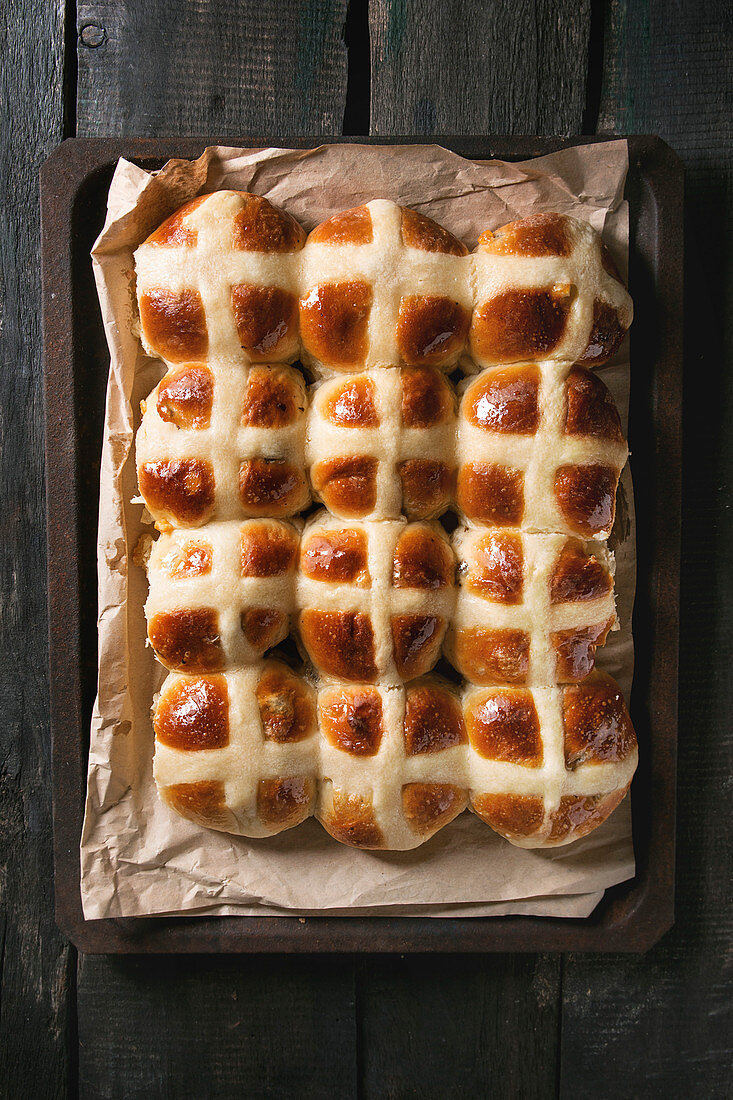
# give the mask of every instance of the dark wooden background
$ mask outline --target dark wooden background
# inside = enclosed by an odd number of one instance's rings
[[[731,1096],[731,805],[733,552],[733,381],[730,327],[730,274],[725,262],[731,234],[733,9],[721,0],[465,0],[306,0],[292,4],[269,0],[103,0],[99,3],[3,0],[0,144],[2,161],[0,332],[2,465],[0,469],[0,1095],[10,1097],[421,1097],[716,1097]],[[401,133],[659,133],[678,152],[687,170],[685,440],[677,924],[645,957],[602,956],[128,958],[80,957],[60,936],[53,919],[46,621],[37,171],[44,158],[64,137],[76,135],[242,135]]]

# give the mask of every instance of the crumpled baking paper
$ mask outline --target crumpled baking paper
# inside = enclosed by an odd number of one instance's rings
[[[98,549],[99,619],[99,681],[91,728],[86,809],[81,846],[81,893],[86,919],[184,913],[256,915],[289,914],[469,916],[519,914],[583,917],[592,911],[608,887],[634,876],[629,799],[593,834],[569,846],[545,850],[516,849],[468,812],[415,851],[364,852],[337,844],[313,819],[271,839],[253,840],[202,829],[170,812],[157,797],[152,776],[153,736],[150,703],[164,675],[146,644],[143,606],[148,588],[144,570],[133,561],[134,550],[145,527],[137,494],[133,444],[140,403],[162,376],[161,364],[144,356],[137,335],[133,251],[163,219],[196,194],[227,188],[255,191],[288,209],[308,230],[335,212],[383,196],[431,216],[472,247],[482,231],[535,212],[557,210],[587,220],[602,233],[623,273],[628,265],[628,210],[622,194],[629,160],[625,140],[572,148],[524,163],[473,162],[435,145],[393,146],[330,145],[311,150],[208,148],[197,161],[172,160],[157,174],[120,159],[110,188],[106,223],[91,255],[111,358],[101,468]],[[614,538],[620,631],[613,632],[597,663],[617,678],[628,696],[634,655],[630,627],[635,579],[633,500],[628,468],[623,478]],[[602,373],[626,420],[628,407],[629,369],[626,344]]]

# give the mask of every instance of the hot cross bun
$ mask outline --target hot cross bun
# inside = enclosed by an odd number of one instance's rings
[[[456,497],[458,506],[468,520],[491,526],[520,527],[527,530],[563,532],[585,538],[605,538],[610,534],[615,514],[615,499],[619,477],[629,454],[613,399],[601,379],[583,367],[544,362],[489,368],[468,382],[460,402],[457,437],[458,467]]]
[[[312,393],[309,407],[306,454],[313,491],[333,514],[346,518],[388,519],[405,514],[411,518],[432,518],[444,512],[451,504],[454,483],[455,401],[454,391],[443,375],[431,367],[377,370],[348,376],[343,375],[319,384]]]
[[[407,849],[417,847],[466,808],[466,734],[460,698],[444,680],[429,676],[399,688],[363,684],[323,686],[319,692],[317,705],[320,740],[322,780],[316,814],[326,829],[337,840],[353,846],[376,849]]]
[[[244,522],[229,521],[208,524],[198,530],[177,530],[163,535],[156,541],[148,564],[149,596],[146,605],[149,639],[159,661],[169,669],[192,673],[205,673],[255,662],[287,636],[294,602],[299,533],[292,524],[272,519],[251,519]]]
[[[197,677],[171,673],[165,681],[155,707],[154,724],[156,738],[154,776],[161,797],[175,811],[199,825],[253,837],[270,836],[298,824],[314,812],[318,778],[318,746],[316,730],[315,692],[306,681],[279,661],[271,660],[245,668]]]
[[[426,673],[435,664],[454,604],[455,559],[444,531],[436,524],[395,521],[371,522],[338,520],[323,513],[305,527],[301,541],[297,595],[299,636],[310,659],[324,676],[367,683],[384,682],[398,683]]]
[[[475,284],[475,304],[469,336],[470,356],[481,367],[548,358],[597,366],[607,361],[619,345],[632,321],[632,304],[614,262],[597,232],[589,225],[561,213],[536,214],[483,234],[473,255]]]
[[[288,214],[258,195],[224,190],[194,199],[170,217],[135,252],[137,291],[143,345],[148,353],[171,364],[200,364],[218,360],[257,362],[290,362],[298,356],[297,257],[306,239],[302,227]]]
[[[299,371],[284,365],[258,365],[245,369],[186,365],[169,371],[146,401],[136,444],[138,479],[141,493],[159,528],[200,526],[206,522],[248,516],[288,517],[302,510],[310,500],[304,465],[306,392],[303,378]]]
[[[513,687],[468,687],[464,700],[464,712],[472,759],[470,803],[474,812],[513,844],[522,847],[541,847],[566,844],[585,835],[604,821],[625,796],[638,762],[637,740],[622,695],[612,678],[595,670],[583,683],[564,687],[525,688]]]
[[[167,373],[145,403],[136,447],[140,490],[160,532],[149,562],[148,633],[157,657],[170,671],[155,708],[155,778],[165,803],[199,825],[255,837],[273,835],[315,814],[336,840],[366,849],[416,848],[467,807],[514,844],[531,847],[568,843],[600,824],[624,796],[636,766],[636,739],[616,683],[594,669],[595,653],[615,623],[612,558],[603,541],[613,526],[617,484],[628,453],[617,411],[603,382],[588,370],[612,356],[631,322],[631,303],[608,252],[592,227],[561,214],[536,214],[483,235],[473,254],[445,229],[416,212],[382,199],[339,213],[306,234],[291,216],[255,194],[224,191],[194,199],[156,230],[135,253],[141,334],[145,351],[165,361]],[[297,673],[268,651],[284,639],[292,625],[309,667]],[[442,649],[466,682],[460,690],[431,672]],[[454,503],[464,517],[450,542],[436,519]],[[477,373],[459,386],[460,402],[445,374],[458,365]],[[330,512],[291,522],[309,503],[311,492]],[[303,375],[289,364],[299,357],[318,380],[307,394]]]
[[[595,672],[580,686],[545,688],[492,687],[468,689],[463,701],[448,683],[432,675],[401,686],[323,683],[316,696],[307,682],[280,662],[272,660],[243,670],[197,677],[170,674],[155,708],[155,778],[163,800],[181,815],[207,827],[254,836],[267,836],[298,824],[314,812],[333,838],[360,848],[402,850],[417,847],[469,806],[475,813],[514,844],[525,848],[567,844],[597,827],[624,797],[638,760],[635,734],[616,684],[608,677]]]
[[[473,301],[464,245],[443,228],[417,212],[386,200],[376,200],[336,215],[315,228],[308,237],[302,256],[300,319],[304,361],[319,372],[359,372],[373,367],[405,365],[449,368],[455,365],[465,346]]]
[[[477,684],[549,685],[583,680],[593,670],[597,645],[603,645],[616,620],[611,557],[604,543],[585,543],[575,538],[556,534],[532,534],[509,528],[458,528],[452,539],[458,560],[459,589],[455,614],[449,628],[445,649],[448,659],[470,681]]]

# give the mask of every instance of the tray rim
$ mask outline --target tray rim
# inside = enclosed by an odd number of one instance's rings
[[[681,497],[682,283],[682,224],[683,174],[680,160],[665,142],[653,135],[628,135],[630,171],[648,191],[661,261],[655,271],[654,297],[661,322],[653,334],[658,370],[651,380],[654,438],[641,450],[665,469],[665,499],[651,498],[653,557],[637,589],[637,609],[643,580],[648,582],[651,605],[651,650],[643,683],[634,682],[631,705],[649,703],[648,725],[652,733],[644,766],[653,810],[649,811],[647,847],[635,878],[609,890],[600,905],[588,918],[520,917],[308,917],[186,916],[85,920],[81,911],[79,851],[86,783],[81,676],[78,443],[75,384],[76,343],[71,304],[75,270],[72,244],[73,206],[79,187],[123,156],[136,161],[197,157],[207,145],[253,148],[273,146],[308,148],[335,143],[375,145],[439,144],[471,159],[523,159],[574,146],[612,140],[622,135],[609,134],[563,138],[534,136],[380,136],[203,138],[69,138],[52,153],[40,169],[46,446],[47,545],[56,920],[63,933],[84,953],[230,952],[245,953],[299,952],[646,951],[673,925]]]

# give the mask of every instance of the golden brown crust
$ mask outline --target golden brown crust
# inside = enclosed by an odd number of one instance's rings
[[[321,727],[327,740],[338,749],[356,756],[374,756],[378,750],[383,736],[382,701],[378,690],[361,687],[334,689],[323,693],[319,701]]]
[[[486,629],[477,627],[457,631],[455,642],[455,661],[457,669],[470,680],[479,685],[499,683],[507,683],[519,685],[526,683],[529,668],[530,636],[522,630],[510,629]]]
[[[202,678],[177,680],[174,684],[160,699],[154,719],[154,727],[157,740],[162,744],[174,749],[193,751],[225,748],[229,741],[228,689],[226,679],[219,674]]]
[[[148,628],[150,642],[162,663],[172,669],[193,673],[202,673],[218,671],[224,668],[225,658],[218,627],[218,614],[215,609],[203,607],[159,612],[151,618]]]
[[[287,635],[287,617],[282,611],[272,608],[250,608],[243,610],[240,614],[240,622],[242,631],[248,643],[261,654],[276,644]]]
[[[591,364],[595,366],[601,365],[610,359],[621,343],[627,330],[622,324],[617,310],[610,304],[596,298],[593,307],[593,316],[591,332],[587,348],[578,360],[580,364]]]
[[[559,683],[578,683],[584,679],[593,671],[597,646],[603,646],[615,619],[611,618],[604,622],[584,627],[551,632],[550,640],[556,655],[556,678]]]
[[[257,684],[256,695],[265,740],[283,744],[302,741],[312,734],[315,728],[315,704],[312,690],[301,676],[296,675],[280,662],[271,661],[266,666]]]
[[[140,491],[151,511],[169,513],[180,523],[196,525],[207,519],[214,510],[215,486],[213,469],[208,462],[196,459],[173,459],[164,461],[146,462],[139,469],[139,485]]]
[[[536,434],[539,424],[539,395],[540,373],[536,365],[525,364],[518,367],[509,367],[486,371],[469,389],[466,395],[467,405],[467,419],[478,427],[489,431],[530,435]]]
[[[210,370],[203,366],[186,366],[175,371],[164,378],[158,387],[157,410],[161,419],[184,429],[203,429],[209,426],[213,403],[214,387],[214,380]]]
[[[198,291],[191,289],[176,292],[161,287],[144,292],[140,298],[140,314],[142,328],[149,346],[164,359],[176,363],[196,363],[204,360],[208,349],[208,332],[202,299]]]
[[[486,599],[511,605],[521,604],[523,596],[524,555],[522,539],[518,534],[499,532],[491,532],[481,537],[475,544],[472,554],[473,558],[465,578],[465,587]]]
[[[600,244],[601,256],[601,262],[603,269],[621,284],[625,285],[622,279],[617,266],[607,246],[601,240]]]
[[[418,526],[408,526],[399,538],[395,547],[392,580],[393,587],[433,590],[448,586],[453,583],[455,565],[452,552],[447,542],[435,532],[426,527]]]
[[[265,519],[261,521],[245,525],[241,528],[241,576],[263,578],[283,575],[294,570],[298,546],[298,538],[293,530],[278,521]]]
[[[569,373],[566,385],[566,415],[564,427],[564,433],[571,436],[590,437],[623,444],[624,440],[619,414],[611,394],[600,378],[584,368],[575,366]]]
[[[569,221],[565,215],[552,212],[533,215],[509,223],[494,231],[486,231],[478,240],[483,251],[496,255],[513,255],[531,257],[554,256],[570,256],[573,247]]]
[[[313,487],[330,511],[356,518],[368,515],[375,508],[377,496],[377,477],[378,459],[369,455],[355,455],[332,458],[318,463],[311,468],[311,478]]]
[[[246,284],[232,285],[231,300],[235,323],[240,344],[254,361],[269,361],[279,358],[292,358],[298,351],[298,302],[294,295],[277,286],[258,286]]]
[[[366,206],[362,205],[336,214],[314,228],[308,238],[308,243],[327,243],[335,245],[360,245],[373,243],[373,226],[370,212]]]
[[[579,535],[593,537],[611,529],[615,511],[615,498],[619,475],[619,471],[606,465],[594,464],[590,465],[567,465],[558,467],[555,474],[554,489],[557,504],[569,528]]]
[[[404,723],[404,735],[405,751],[407,756],[439,752],[466,743],[467,738],[463,714],[459,703],[451,693],[432,684],[419,684],[407,691]]]
[[[168,575],[174,579],[182,579],[197,576],[203,576],[211,573],[213,558],[213,552],[210,544],[204,541],[189,541],[179,550],[165,559],[165,565]]]
[[[464,791],[456,785],[447,783],[412,783],[402,785],[402,804],[405,818],[413,830],[425,836],[430,835],[453,820],[466,807],[467,797]]]
[[[295,219],[283,210],[275,206],[263,197],[245,192],[238,192],[244,204],[234,217],[232,244],[233,249],[238,250],[282,254],[299,250],[305,242],[305,232]]]
[[[295,422],[300,414],[304,411],[303,392],[294,379],[289,369],[274,366],[253,368],[248,375],[243,404],[242,425],[251,427],[276,429],[285,427]]]
[[[200,195],[184,205],[161,224],[155,232],[146,239],[145,245],[193,247],[197,244],[198,236],[198,230],[183,224],[185,218],[192,213],[207,199],[210,195]]]
[[[422,675],[429,671],[436,662],[440,654],[440,648],[446,625],[441,617],[431,615],[405,614],[391,617],[391,623],[394,660],[399,676],[406,680]]]
[[[286,516],[292,514],[302,506],[304,491],[304,476],[296,466],[288,462],[265,459],[251,459],[243,462],[240,467],[239,482],[239,493],[241,502],[247,511],[261,516]]]
[[[325,416],[333,423],[343,427],[368,428],[377,427],[380,423],[376,408],[374,382],[368,378],[348,379],[326,402]]]
[[[588,601],[598,599],[612,591],[613,583],[611,575],[605,564],[587,552],[580,541],[570,537],[563,547],[555,565],[550,583],[550,598],[553,605],[566,602]]]
[[[466,256],[468,252],[466,246],[451,234],[443,227],[429,218],[407,207],[401,207],[401,231],[403,243],[407,246],[424,251],[460,256]]]
[[[561,798],[559,808],[551,815],[548,839],[554,842],[566,839],[572,834],[574,840],[588,834],[608,817],[624,798],[627,787],[606,795],[584,796],[566,796]]]
[[[508,466],[482,462],[469,462],[462,466],[458,474],[456,496],[458,505],[468,518],[490,526],[518,526],[524,517],[524,475],[522,471]]]
[[[563,287],[509,289],[480,304],[474,313],[470,337],[472,352],[479,361],[513,362],[543,358],[552,352],[563,338],[572,299],[570,289]]]
[[[403,426],[407,428],[430,428],[446,421],[453,407],[453,399],[449,385],[444,376],[429,367],[403,368],[401,375],[401,414]]]
[[[351,280],[338,283],[326,283],[315,287],[299,303],[302,342],[308,351],[327,366],[347,370],[356,368],[364,362],[368,349],[368,322],[373,298],[372,289],[367,283],[359,280]]]
[[[231,824],[231,815],[226,804],[224,783],[217,781],[198,781],[190,783],[180,783],[161,788],[160,793],[162,798],[167,805],[185,818],[200,826],[224,830]]]
[[[544,803],[542,798],[522,796],[511,794],[485,794],[475,796],[472,800],[472,808],[483,820],[499,833],[509,838],[519,838],[533,835],[542,827],[544,815]]]
[[[300,563],[301,573],[315,580],[331,583],[344,583],[362,587],[369,587],[371,583],[368,565],[368,551],[366,534],[361,529],[342,529],[337,530],[317,532],[307,537],[301,548]]]
[[[267,826],[283,829],[298,825],[310,815],[311,809],[315,794],[315,784],[312,779],[301,777],[280,777],[273,779],[260,779],[257,788],[257,812],[261,822]]]
[[[466,720],[469,740],[477,753],[487,759],[509,762],[532,768],[541,766],[543,759],[543,745],[540,730],[540,724],[532,694],[528,689],[506,688],[483,692],[471,702],[467,709]]]
[[[418,519],[431,517],[446,509],[450,504],[454,479],[454,471],[443,462],[430,459],[412,459],[399,463],[398,470],[402,487],[403,510],[411,518]]]
[[[332,809],[322,817],[322,823],[331,836],[342,843],[352,846],[368,849],[379,849],[385,847],[385,841],[381,830],[377,824],[371,799],[334,789]]]
[[[301,613],[299,625],[302,640],[314,664],[329,674],[339,678],[369,683],[376,681],[378,671],[376,666],[374,634],[370,617],[357,612],[325,611],[307,609]]]
[[[565,732],[565,765],[572,770],[583,764],[592,763],[617,763],[624,760],[636,747],[636,736],[623,698],[617,684],[607,675],[596,672],[582,684],[565,688],[563,694],[563,709]]]
[[[437,296],[406,296],[401,299],[397,324],[397,342],[404,361],[410,365],[440,365],[455,359],[465,344],[468,332],[470,317],[468,311],[449,298]]]

